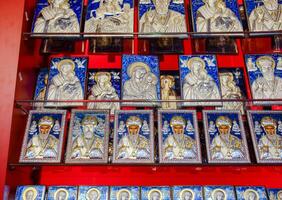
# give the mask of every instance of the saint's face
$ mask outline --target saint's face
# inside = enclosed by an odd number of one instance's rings
[[[165,15],[168,13],[169,8],[170,0],[155,0],[155,5],[156,11],[158,14]]]
[[[97,192],[96,191],[92,191],[88,194],[87,198],[88,196],[88,200],[98,200],[98,196],[99,196]]]
[[[184,129],[183,125],[173,125],[172,127],[175,134],[183,134],[184,133]]]
[[[32,191],[28,191],[25,196],[26,198],[26,200],[34,200],[35,198],[34,192]]]
[[[260,69],[264,77],[273,77],[274,75],[274,68],[271,66],[273,65],[272,61],[265,59],[266,60],[262,60],[260,61],[261,69]]]
[[[256,196],[255,193],[251,192],[249,192],[248,196],[248,200],[256,200]]]
[[[129,194],[126,192],[122,192],[120,195],[120,200],[129,200]]]
[[[264,129],[268,136],[269,135],[275,135],[276,133],[276,127],[272,125],[267,125],[263,127],[265,128]]]
[[[218,200],[224,200],[225,195],[223,195],[225,194],[219,191],[215,194],[215,199]]]
[[[64,76],[66,76],[70,74],[71,72],[72,74],[72,65],[67,63],[66,63],[61,67],[61,71]]]
[[[192,200],[192,196],[191,192],[188,192],[188,191],[184,193],[183,196],[182,200]]]
[[[144,77],[144,76],[146,73],[146,69],[142,67],[138,67],[137,69],[136,67],[135,73],[135,77],[139,79],[143,77]]]
[[[108,76],[106,75],[100,75],[98,78],[98,83],[104,84],[105,83],[109,81]]]
[[[151,195],[151,200],[160,200],[160,194],[157,192],[153,192]]]
[[[221,134],[225,135],[229,133],[230,131],[230,126],[226,125],[220,125],[218,128],[218,129],[220,133]]]
[[[192,63],[191,69],[194,74],[200,74],[202,71],[202,67],[203,69],[202,64],[203,63],[199,62],[196,61]]]
[[[66,200],[66,198],[67,194],[63,191],[59,192],[57,196],[57,200]]]
[[[132,125],[128,126],[129,135],[130,134],[135,135],[139,133],[139,126],[137,125]]]
[[[92,137],[93,131],[94,133],[95,126],[92,124],[86,124],[82,125],[83,132],[87,138],[88,138]]]
[[[48,135],[51,129],[51,126],[49,125],[39,125],[39,132],[44,135]]]

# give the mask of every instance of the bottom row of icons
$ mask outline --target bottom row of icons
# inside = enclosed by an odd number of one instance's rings
[[[45,199],[50,200],[140,200],[173,200],[171,199],[180,200],[252,200],[282,200],[282,189],[266,189],[265,187],[249,186],[203,186],[175,186],[171,187],[167,186],[150,186],[142,187],[132,186],[128,187],[122,186],[115,186],[111,187],[105,186],[50,186],[47,191],[46,186],[36,185],[28,185],[24,186],[18,186],[15,200],[41,200]]]

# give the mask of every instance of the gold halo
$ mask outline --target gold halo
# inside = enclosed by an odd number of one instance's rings
[[[117,200],[119,200],[119,195],[123,192],[127,192],[129,195],[129,200],[131,199],[131,192],[127,189],[122,189],[118,191],[116,195]]]
[[[260,56],[260,57],[256,59],[256,64],[260,70],[262,68],[261,64],[258,63],[262,60],[268,60],[272,62],[272,63],[271,67],[274,68],[275,68],[275,60],[270,56]]]
[[[99,76],[104,75],[106,75],[108,78],[110,82],[111,78],[111,74],[108,72],[97,72],[94,76],[94,80],[95,80],[97,84],[98,80],[97,82]]]
[[[57,66],[58,70],[61,71],[61,67],[65,64],[70,64],[72,66],[72,70],[73,72],[75,68],[75,64],[73,60],[69,59],[64,59],[60,61],[59,62]]]
[[[280,200],[279,197],[280,194],[282,194],[282,190],[281,190],[277,192],[277,199]]]
[[[66,199],[68,199],[69,195],[69,193],[66,189],[62,188],[58,189],[54,194],[54,198],[56,199],[58,193],[62,191],[66,193]]]
[[[195,196],[194,190],[193,192],[191,189],[185,189],[181,190],[181,191],[179,195],[180,199],[182,199],[182,195],[186,192],[188,191],[189,192],[192,194],[192,200],[194,200]]]
[[[244,198],[244,199],[248,199],[247,196],[248,193],[251,192],[255,193],[257,199],[259,199],[259,195],[258,192],[252,189],[248,189],[246,190],[245,190],[243,194]]]
[[[90,192],[95,191],[97,192],[98,196],[97,200],[98,198],[99,200],[101,196],[101,192],[96,188],[92,188],[88,190],[86,194],[86,198],[87,198]]]
[[[127,73],[129,77],[132,77],[132,74],[135,68],[138,67],[144,67],[147,72],[147,73],[151,71],[149,66],[143,62],[135,62],[131,64],[130,64],[127,70]]]
[[[212,199],[214,200],[215,198],[214,197],[215,193],[219,191],[223,193],[224,195],[224,200],[228,199],[227,198],[227,195],[225,191],[222,189],[218,188],[218,189],[213,190],[211,194]]]
[[[216,123],[216,127],[219,127],[221,125],[218,125],[219,121],[227,121],[229,125],[229,127],[232,127],[232,122],[230,118],[226,116],[219,116],[216,120],[215,125]]]
[[[148,197],[147,195],[148,199],[149,200],[150,200],[150,197],[153,192],[158,192],[160,195],[160,200],[164,199],[163,198],[162,192],[160,190],[156,189],[151,189],[148,193]]]
[[[23,200],[26,200],[26,197],[25,196],[28,191],[33,191],[35,195],[34,194],[35,198],[34,198],[35,200],[38,194],[37,190],[33,187],[28,187],[23,191],[22,198],[23,196]]]
[[[206,63],[205,62],[202,58],[198,57],[193,57],[191,58],[187,61],[187,65],[190,70],[191,70],[192,63],[196,61],[201,63],[203,67],[204,70],[205,68]]]

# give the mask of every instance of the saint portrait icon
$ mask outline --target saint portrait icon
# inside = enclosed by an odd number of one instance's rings
[[[73,100],[71,101],[80,100],[84,100],[85,88],[85,82],[87,66],[87,58],[81,57],[74,57],[70,58],[52,58],[51,63],[49,74],[48,87],[47,86],[46,100],[51,101],[66,101]],[[45,106],[51,107],[80,106],[84,104],[80,102],[47,102]]]
[[[91,71],[89,72],[88,83],[88,87],[89,93],[88,100],[119,100],[120,98],[120,72],[111,70],[112,71],[101,71],[95,72],[97,71]],[[120,103],[118,102],[90,102],[87,106],[88,109],[109,109],[111,110],[111,114],[114,114],[114,111],[120,109]]]
[[[277,99],[282,98],[282,69],[278,66],[280,65],[278,61],[282,57],[279,55],[274,55],[246,55],[246,65],[248,70],[249,78],[251,85],[251,89],[252,95],[254,99]],[[255,101],[254,104],[277,104],[277,102],[261,101]]]
[[[142,110],[144,111],[116,111],[115,116],[115,124],[114,143],[114,147],[113,162],[118,163],[123,163],[121,162],[130,163],[139,163],[137,162],[152,163],[153,161],[154,150],[153,147],[153,121],[152,111],[148,111]]]
[[[30,111],[26,127],[25,134],[21,151],[20,162],[60,162],[61,157],[62,139],[63,141],[65,119],[66,111],[62,111],[58,110],[54,111],[37,111],[33,110],[35,111]]]
[[[223,34],[219,32],[235,32],[234,35],[239,35],[238,31],[239,32],[243,32],[243,28],[241,20],[239,11],[239,7],[236,0],[192,0],[192,11],[194,32],[206,32]]]
[[[282,30],[282,1],[280,0],[262,0],[258,1],[252,0],[245,0],[246,13],[248,18],[248,23],[250,31],[254,32],[258,32],[262,31],[264,32],[268,32],[271,34],[272,31],[277,31]],[[266,33],[257,33],[260,34],[268,34]]]
[[[180,56],[179,59],[180,72],[182,95],[183,100],[212,100],[221,99],[220,85],[218,77],[218,72],[216,60],[216,57],[212,55],[207,55],[203,56]],[[216,105],[221,106],[222,104],[219,100],[218,102],[184,102],[182,106],[197,106],[206,105],[204,106],[212,105]]]
[[[282,113],[278,111],[248,111],[248,118],[251,131],[252,138],[256,154],[257,162],[262,163],[276,163],[274,162],[281,163],[282,161],[282,125],[281,120],[282,122],[281,115]]]
[[[144,200],[171,200],[170,189],[171,188],[166,186],[162,186],[160,187],[142,187],[141,190],[141,199]]]
[[[107,186],[79,186],[78,196],[78,200],[104,200],[108,199],[109,189]]]
[[[158,112],[158,116],[159,142],[160,162],[167,163],[201,163],[201,154],[199,145],[200,145],[199,139],[197,122],[196,118],[196,114],[194,111],[184,110],[163,110]]]
[[[249,163],[250,161],[245,133],[240,111],[203,111],[204,123],[205,132],[206,136],[206,143],[209,163],[230,163],[234,162]]]
[[[236,190],[237,200],[268,200],[267,195],[264,187],[255,187],[243,186],[239,186],[235,188],[237,189]]]
[[[26,185],[24,186],[18,186],[17,189],[15,197],[15,200],[43,200],[45,197],[45,186],[35,185]]]
[[[172,100],[169,102],[162,102],[162,109],[177,109],[177,103],[172,101],[177,99],[176,92],[174,88],[175,88],[175,78],[171,75],[161,75],[160,79],[161,85],[161,99],[164,100]]]
[[[109,112],[106,110],[72,110],[72,114],[71,118],[69,134],[68,141],[66,163],[72,163],[74,162],[79,163],[83,162],[86,163],[103,163],[107,162],[108,158],[108,144],[109,122]]]
[[[236,99],[240,100],[244,98],[245,94],[243,90],[245,88],[243,76],[243,72],[240,68],[234,69],[229,69],[225,68],[227,69],[219,69],[219,75],[221,87],[222,97],[222,99]],[[223,106],[222,107],[218,107],[217,109],[228,110],[240,110],[243,115],[244,113],[244,106],[243,102],[237,101],[231,101],[229,102],[223,102]]]
[[[205,199],[208,200],[234,200],[236,199],[234,190],[232,186],[206,186],[205,188],[204,186],[204,191]]]
[[[48,193],[47,200],[77,200],[77,187],[71,186],[50,186],[48,189]]]
[[[163,1],[159,0],[150,0],[148,1],[144,0],[140,0],[139,3],[139,33],[157,33],[160,35],[163,33],[172,33],[172,35],[176,33],[184,33],[179,36],[184,36],[187,30],[185,16],[184,1],[166,0]],[[141,37],[153,37],[156,35],[145,35],[145,34]]]
[[[122,100],[145,100],[141,102],[124,102],[123,105],[132,106],[156,106],[159,104],[154,102],[150,102],[150,100],[160,100],[160,82],[159,65],[157,57],[153,56],[138,56],[124,55],[122,58]]]
[[[34,20],[32,28],[32,32],[40,35],[44,35],[44,33],[52,33],[57,34],[61,36],[74,36],[75,34],[80,32],[80,24],[82,12],[82,0],[73,1],[75,0],[38,0],[37,5],[35,12]],[[69,35],[63,33],[74,33],[74,35],[71,34]]]
[[[139,200],[140,198],[140,196],[139,187],[135,187],[118,186],[113,186],[115,187],[111,187],[110,198],[110,200]]]
[[[173,189],[173,199],[178,200],[203,200],[203,196],[202,187],[200,186],[175,186],[171,189]]]
[[[133,18],[134,14],[133,7],[134,2],[131,0],[124,0],[120,1],[116,0],[89,0],[88,3],[86,18],[85,27],[85,33],[101,33],[102,37],[104,33],[119,33],[125,36],[133,36],[133,23],[134,19]],[[113,36],[115,35],[110,35]]]

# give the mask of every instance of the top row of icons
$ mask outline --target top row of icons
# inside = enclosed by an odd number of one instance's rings
[[[37,36],[44,36],[44,34],[52,37],[52,34],[66,36],[78,36],[81,31],[86,33],[85,36],[95,35],[100,33],[101,36],[118,34],[118,36],[133,36],[134,16],[134,0],[89,0],[88,3],[84,26],[81,30],[83,10],[83,0],[38,0],[34,16],[32,27],[32,33]],[[139,0],[138,11],[139,24],[138,27],[139,36],[144,37],[168,36],[185,37],[187,32],[186,12],[183,0]],[[243,34],[243,27],[238,5],[237,0],[191,0],[191,18],[193,26],[193,31],[201,35],[201,33],[229,33],[234,36],[238,36]],[[260,32],[260,34],[270,34],[274,31],[278,31],[282,30],[282,0],[245,0],[245,9],[248,22],[248,27],[250,32]]]

